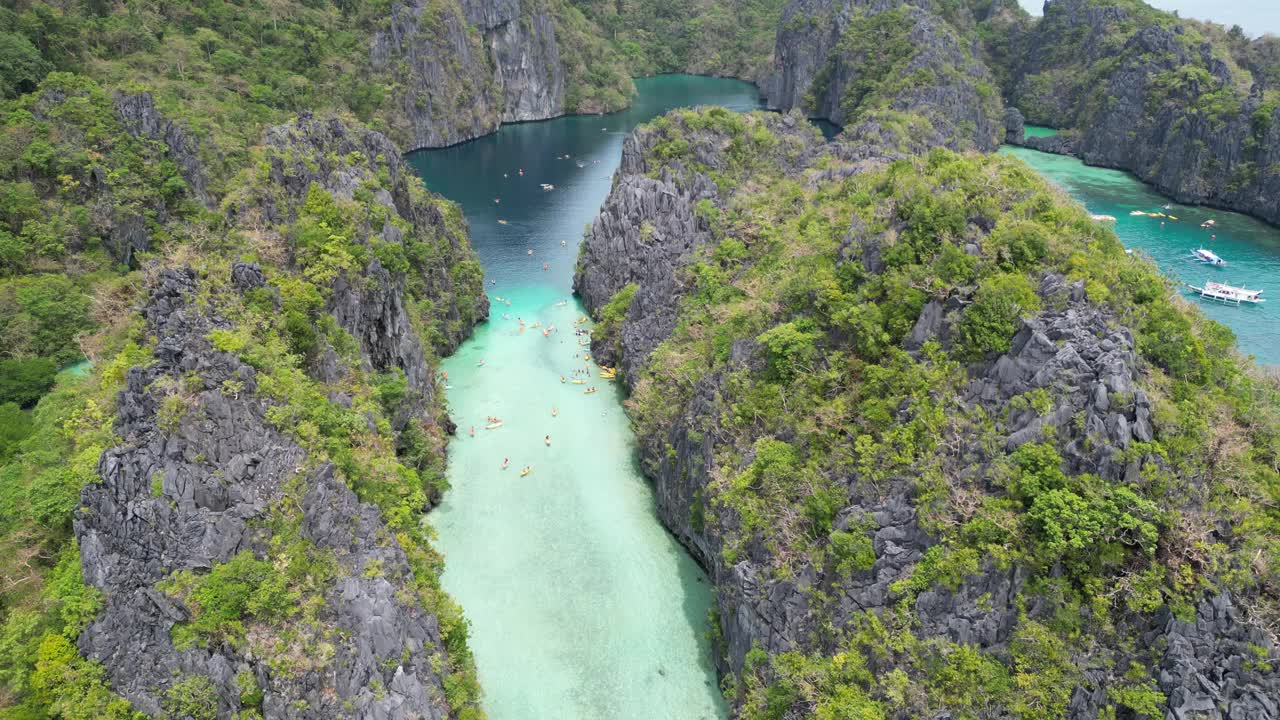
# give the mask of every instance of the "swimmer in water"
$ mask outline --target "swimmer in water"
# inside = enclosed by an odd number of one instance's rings
[[[475,428],[474,426],[471,426],[469,430],[469,434],[471,437],[475,437],[476,433]]]

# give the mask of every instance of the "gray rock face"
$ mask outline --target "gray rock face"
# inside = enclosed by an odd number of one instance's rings
[[[727,167],[726,149],[713,134],[687,129],[692,155],[690,167],[664,168],[656,178],[648,176],[652,168],[647,156],[661,138],[655,130],[641,127],[625,140],[622,161],[609,195],[584,240],[573,288],[592,313],[605,305],[618,291],[633,283],[639,286],[616,343],[596,343],[592,351],[602,363],[620,362],[624,378],[630,378],[644,363],[652,351],[673,329],[678,301],[685,289],[681,271],[710,237],[707,222],[696,213],[699,202],[720,203],[719,189],[707,173]],[[807,149],[788,160],[797,166],[820,145],[820,137],[796,114],[781,116],[757,116],[774,130],[793,139],[796,145]]]
[[[770,109],[802,108],[811,114],[844,126],[857,118],[848,116],[847,92],[880,57],[851,57],[841,47],[840,40],[851,24],[890,9],[905,8],[905,22],[911,26],[906,39],[913,51],[900,75],[932,77],[933,82],[913,86],[888,98],[888,110],[923,114],[932,124],[932,137],[922,139],[927,145],[993,151],[1005,135],[998,97],[983,98],[978,87],[994,88],[994,79],[949,23],[927,10],[929,3],[908,4],[900,0],[794,0],[785,6],[775,48],[773,72],[760,83]]]
[[[129,94],[117,91],[114,96],[115,111],[128,132],[135,137],[149,139],[160,143],[165,149],[165,155],[174,162],[192,190],[193,195],[205,206],[212,207],[213,201],[207,190],[207,176],[199,156],[196,141],[184,127],[162,116],[155,107],[153,97],[147,92]]]
[[[553,17],[545,0],[468,0],[459,6],[416,0],[393,3],[386,29],[374,34],[369,51],[374,68],[390,73],[403,90],[399,117],[393,120],[394,134],[408,150],[451,145],[495,131],[501,122],[543,119],[563,114],[565,73],[560,61]]]
[[[439,13],[432,12],[424,19],[430,5],[426,0],[392,4],[385,30],[375,34],[371,41],[370,57],[374,68],[389,72],[402,90],[399,99],[401,110],[395,119],[394,133],[407,150],[451,145],[492,132],[497,128],[501,113],[500,98],[495,92],[492,72],[479,39],[470,34],[466,20],[449,4],[442,5]]]
[[[160,715],[167,689],[191,675],[205,676],[214,687],[219,717],[242,710],[236,674],[250,673],[264,692],[263,710],[266,717],[313,718],[445,718],[442,678],[433,670],[433,656],[444,655],[437,621],[404,591],[413,578],[403,550],[381,522],[377,508],[359,502],[327,463],[309,466],[306,451],[265,422],[267,402],[254,396],[256,372],[232,355],[215,350],[205,335],[226,323],[214,312],[194,302],[200,284],[191,270],[166,270],[153,281],[144,313],[149,333],[157,338],[154,364],[129,370],[119,401],[118,431],[125,443],[103,453],[99,467],[102,484],[86,486],[75,524],[86,582],[105,592],[106,608],[80,636],[80,651],[104,664],[113,687],[146,714]],[[170,628],[188,618],[188,608],[153,587],[176,570],[206,570],[242,551],[261,553],[270,539],[266,516],[296,478],[307,488],[301,500],[301,535],[319,547],[332,550],[341,570],[327,595],[320,621],[330,629],[331,658],[298,657],[291,672],[267,662],[276,652],[270,627],[250,625],[248,647],[174,648]],[[157,415],[162,402],[178,394],[185,409],[179,418]],[[232,276],[237,284],[254,279],[254,268],[238,267]]]
[[[524,0],[525,6],[522,12],[499,22],[485,24],[475,22],[484,32],[491,49],[496,71],[496,81],[504,97],[502,122],[539,120],[557,116],[564,113],[565,75],[561,63],[553,18],[544,0]]]
[[[1006,451],[1048,437],[1068,438],[1058,443],[1068,469],[1072,474],[1091,473],[1113,480],[1136,480],[1142,464],[1136,459],[1127,466],[1115,460],[1133,441],[1148,442],[1152,439],[1151,402],[1139,385],[1138,361],[1132,333],[1126,328],[1115,328],[1106,315],[1085,299],[1082,285],[1063,287],[1059,278],[1048,275],[1042,284],[1042,294],[1069,298],[1066,309],[1043,312],[1038,318],[1026,321],[1012,340],[1012,347],[982,372],[977,372],[965,395],[965,401],[981,405],[994,414],[1008,414],[1003,425]],[[1048,391],[1054,400],[1052,409],[1043,415],[1033,407],[1014,409],[1009,403],[1014,397],[1036,390]]]
[[[1005,111],[1005,143],[1018,145],[1022,144],[1025,136],[1024,118],[1021,112],[1017,108],[1009,107]]]
[[[1280,675],[1273,673],[1264,674],[1255,669],[1259,658],[1255,649],[1272,647],[1264,632],[1243,622],[1228,593],[1201,602],[1191,622],[1180,621],[1166,611],[1157,626],[1146,638],[1149,647],[1164,647],[1157,677],[1159,687],[1168,699],[1169,714],[1178,719],[1195,717],[1265,719],[1280,718]]]
[[[847,573],[799,560],[783,578],[773,572],[771,549],[752,541],[726,559],[723,533],[736,529],[735,515],[713,502],[713,471],[725,455],[739,456],[743,467],[751,462],[750,452],[720,428],[735,393],[727,379],[739,370],[761,371],[765,364],[753,340],[734,341],[728,365],[700,377],[668,426],[639,440],[643,468],[654,484],[660,519],[704,567],[715,584],[722,643],[717,659],[721,672],[738,673],[753,646],[773,655],[794,650],[826,652],[822,638],[837,634],[862,613],[892,611],[904,598],[890,586],[907,577],[937,539],[921,524],[913,478],[894,478],[874,488],[853,474],[843,480],[849,494],[834,523],[836,529],[869,535],[875,555],[872,567]],[[1048,310],[1024,322],[1005,353],[971,365],[959,401],[995,419],[997,455],[1033,441],[1051,441],[1072,474],[1093,473],[1118,483],[1136,480],[1143,462],[1161,462],[1155,457],[1125,460],[1125,450],[1153,439],[1152,402],[1142,388],[1143,372],[1132,333],[1086,296],[1083,285],[1046,274],[1038,288]],[[674,327],[682,271],[713,238],[686,208],[702,199],[721,205],[730,201],[702,174],[688,170],[685,160],[650,161],[646,150],[655,139],[645,127],[629,138],[613,189],[584,244],[575,286],[590,309],[597,309],[627,282],[640,284],[614,344],[599,349],[620,363],[632,383],[641,377],[650,352]],[[1167,717],[1276,718],[1278,674],[1248,661],[1255,647],[1271,648],[1265,633],[1246,624],[1224,595],[1201,603],[1195,623],[1181,622],[1169,615],[1116,617],[1125,637],[1143,638],[1138,649],[1096,648],[1073,660],[1084,670],[1065,715],[1073,720],[1096,720],[1131,660],[1149,668],[1167,699]],[[914,635],[920,639],[937,638],[976,647],[1003,659],[1023,614],[1043,621],[1051,611],[1028,590],[1029,570],[987,559],[953,587],[938,584],[913,596]],[[905,344],[913,352],[932,339],[948,348],[970,291],[961,289],[926,304]],[[959,477],[991,462],[983,443],[955,426],[944,441],[943,473]],[[836,262],[858,259],[870,274],[881,270],[879,236],[854,217]],[[867,164],[882,163],[897,150],[851,145],[846,136],[821,152]],[[716,150],[729,144],[682,130],[699,167],[718,168]],[[865,658],[870,673],[898,670],[892,652]],[[805,182],[826,182],[832,176],[807,170],[803,158],[788,171]],[[1032,391],[1045,391],[1053,402],[1048,410],[1012,400]],[[787,441],[785,428],[772,431]]]
[[[1053,154],[1076,156],[1078,152],[1079,142],[1074,132],[1069,131],[1042,137],[1024,136],[1020,144],[1026,147]]]
[[[1273,223],[1280,221],[1280,108],[1265,109],[1261,84],[1249,89],[1239,110],[1216,116],[1197,108],[1199,95],[1223,88],[1235,88],[1239,82],[1225,61],[1215,56],[1209,43],[1192,43],[1181,26],[1142,25],[1118,48],[1114,46],[1120,25],[1137,22],[1125,8],[1079,0],[1055,0],[1047,5],[1045,18],[1021,42],[1025,52],[1014,74],[1013,100],[1033,122],[1076,129],[1079,143],[1060,144],[1049,139],[1027,139],[1028,146],[1077,156],[1089,164],[1128,170],[1179,202],[1202,204],[1248,213]],[[1207,84],[1197,80],[1171,95],[1157,86],[1160,75],[1192,64],[1208,70]],[[1104,61],[1114,64],[1089,86],[1073,86],[1070,80],[1084,74],[1080,67]],[[1064,60],[1062,48],[1071,48]]]
[[[381,134],[367,129],[353,130],[335,118],[321,119],[304,113],[295,122],[269,129],[265,142],[270,152],[270,175],[281,194],[275,197],[252,198],[236,212],[246,217],[255,202],[270,222],[291,223],[313,183],[338,198],[350,200],[359,188],[384,173],[387,180],[374,199],[409,224],[420,239],[447,238],[448,248],[459,259],[466,255],[463,238],[456,235],[437,206],[416,197],[410,188],[417,176],[402,158],[398,148]],[[343,328],[361,340],[371,367],[383,372],[397,367],[405,371],[412,389],[430,394],[430,383],[423,365],[423,348],[412,330],[403,299],[407,278],[388,272],[376,258],[370,261],[359,284],[344,278],[337,282],[328,308]],[[466,289],[455,287],[446,264],[425,269],[425,274],[413,280],[424,284],[423,292],[434,298],[458,298],[458,302],[440,303],[447,329],[436,352],[449,353],[470,333],[471,322],[488,317],[488,297],[481,291],[467,298]],[[379,227],[363,226],[358,228],[361,238],[403,244],[403,231],[389,220]],[[365,161],[352,163],[353,153],[358,153]]]

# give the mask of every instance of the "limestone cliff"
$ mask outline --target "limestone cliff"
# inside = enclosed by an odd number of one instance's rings
[[[450,145],[494,132],[501,123],[548,119],[569,112],[597,112],[617,109],[626,103],[631,84],[625,77],[612,79],[618,62],[615,51],[594,35],[584,36],[582,26],[592,27],[578,10],[563,0],[465,0],[459,4],[412,0],[394,3],[385,26],[372,35],[370,55],[374,71],[391,75],[397,87],[396,111],[382,114],[393,135],[407,150]],[[626,85],[619,94],[612,84]],[[583,47],[565,46],[566,41]]]
[[[371,505],[361,503],[328,463],[309,464],[307,452],[265,420],[271,404],[258,396],[256,369],[211,345],[208,334],[229,324],[197,299],[202,282],[188,269],[162,271],[148,292],[147,329],[157,338],[156,363],[132,369],[119,399],[119,433],[126,443],[103,454],[99,470],[103,484],[87,487],[76,523],[86,582],[107,594],[106,608],[80,637],[82,653],[105,664],[112,686],[142,711],[157,716],[169,709],[177,688],[203,687],[220,717],[256,706],[268,717],[337,717],[442,718],[448,715],[438,663],[444,652],[437,618],[403,596],[414,580],[406,555]],[[293,629],[251,622],[245,647],[230,643],[176,647],[171,632],[176,624],[191,619],[191,607],[155,587],[178,571],[206,572],[244,552],[263,556],[285,533],[333,557],[338,569],[329,585],[321,589],[323,609]],[[162,404],[180,392],[188,411],[176,420],[160,415]],[[292,529],[271,524],[283,507],[292,503]],[[248,291],[261,282],[260,276],[244,285]]]
[[[220,717],[253,710],[267,717],[446,718],[476,703],[463,626],[436,584],[438,568],[416,516],[438,497],[443,434],[448,431],[429,358],[455,347],[488,310],[457,208],[426,193],[393,144],[376,132],[306,115],[267,132],[256,167],[225,203],[233,233],[249,233],[269,265],[201,258],[201,272],[184,266],[152,269],[142,312],[155,361],[129,369],[117,403],[119,445],[101,454],[100,483],[86,487],[75,525],[86,583],[104,593],[107,605],[80,636],[81,652],[105,666],[110,686],[147,714],[168,717],[190,702],[209,703]],[[328,236],[320,255],[308,244],[306,227]]]
[[[1001,139],[1002,109],[993,76],[975,54],[979,45],[925,3],[913,4],[896,0],[830,2],[826,0],[794,0],[786,5],[778,32],[772,73],[761,82],[762,93],[772,109],[801,108],[811,115],[845,126],[876,116],[882,121],[897,114],[914,114],[929,120],[927,143],[992,151]]]
[[[1053,148],[1074,154],[1089,164],[1126,169],[1180,202],[1205,204],[1248,213],[1273,223],[1280,222],[1280,146],[1280,108],[1261,68],[1250,69],[1229,50],[1222,30],[1197,26],[1140,4],[1078,0],[1052,0],[1046,3],[1044,18],[1008,41],[1018,49],[1010,76],[1010,99],[1031,122],[1075,131],[1077,143]]]
[[[736,710],[743,718],[788,712],[875,717],[1004,716],[1040,702],[1056,716],[1085,720],[1142,707],[1175,716],[1276,718],[1280,675],[1269,661],[1276,649],[1268,630],[1277,585],[1209,581],[1181,601],[1135,602],[1143,562],[1105,571],[1104,541],[1045,564],[1030,550],[956,550],[966,533],[1001,532],[986,522],[1019,524],[1018,511],[1004,505],[1004,469],[1042,453],[1051,459],[1048,474],[1135,492],[1123,523],[1141,525],[1152,472],[1179,486],[1204,489],[1198,472],[1149,453],[1174,436],[1162,397],[1169,362],[1129,299],[1117,300],[1092,280],[1069,280],[1047,263],[1029,269],[1026,302],[1044,309],[1017,314],[987,352],[967,351],[988,281],[938,285],[950,253],[966,268],[992,261],[1018,208],[1059,203],[1046,189],[1028,191],[1010,180],[1018,171],[1004,159],[905,158],[897,147],[867,148],[868,134],[826,145],[794,128],[787,117],[752,115],[741,126],[707,112],[673,114],[632,134],[610,195],[583,245],[575,287],[595,316],[622,314],[600,327],[593,353],[624,368],[645,471],[654,483],[660,518],[707,570],[717,589],[719,661]],[[1062,258],[1092,242],[1121,257],[1124,249],[1077,210],[1063,208]],[[1092,610],[1071,604],[1082,566],[1107,576]],[[1090,631],[1100,642],[1061,639],[1053,616],[1065,607]],[[1181,551],[1183,530],[1161,524],[1152,554],[1163,559]],[[952,226],[933,225],[947,201],[983,187]],[[1216,541],[1243,550],[1250,541],[1219,525]],[[1158,331],[1190,343],[1191,325]],[[1151,279],[1160,287],[1155,268],[1120,268]],[[1039,543],[1034,520],[1021,543]],[[617,305],[628,284],[636,284],[629,304]],[[1207,521],[1208,506],[1182,510]],[[1024,685],[1005,684],[1011,672],[1023,673]],[[1063,662],[1053,680],[1041,672]],[[854,293],[864,304],[842,305]]]

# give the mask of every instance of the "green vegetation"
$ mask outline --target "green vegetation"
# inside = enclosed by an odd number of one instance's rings
[[[977,95],[972,102],[965,102],[994,125],[1001,114],[1000,96],[984,65],[975,59],[969,49],[977,46],[969,12],[956,3],[935,8],[941,15],[929,14],[914,5],[906,4],[886,9],[854,8],[844,25],[842,34],[807,90],[803,104],[809,112],[826,116],[847,127],[865,122],[872,131],[897,140],[891,145],[909,153],[927,145],[925,138],[938,138],[961,148],[972,147],[975,136],[974,120],[934,111],[934,102],[920,100],[941,86],[958,95]],[[844,84],[832,92],[837,79]]]
[[[127,325],[104,349],[112,359],[95,375],[86,377],[60,376],[53,390],[36,404],[25,436],[7,442],[0,471],[0,576],[6,583],[0,599],[4,622],[0,626],[0,704],[17,706],[22,718],[134,718],[130,709],[105,686],[102,667],[80,657],[73,642],[101,605],[101,595],[82,581],[78,546],[72,535],[71,519],[84,485],[97,481],[97,459],[104,449],[118,442],[113,430],[115,396],[127,368],[147,362],[151,354],[137,345],[135,331]]]
[[[728,688],[746,718],[931,716],[1051,718],[1064,714],[1080,656],[1104,648],[1132,648],[1134,629],[1163,606],[1183,617],[1207,594],[1229,588],[1260,626],[1280,619],[1280,524],[1273,510],[1280,497],[1276,437],[1280,437],[1280,390],[1239,358],[1230,332],[1185,304],[1151,264],[1126,255],[1119,240],[1015,159],[937,151],[879,169],[821,181],[790,175],[766,153],[714,177],[729,200],[711,209],[715,239],[685,271],[689,286],[674,333],[655,352],[633,388],[632,413],[650,463],[676,450],[660,444],[700,387],[714,382],[718,408],[693,432],[716,432],[712,480],[703,490],[702,524],[728,565],[746,558],[777,581],[819,576],[806,591],[816,630],[795,651],[772,656],[755,649]],[[1062,448],[1083,430],[1069,425],[1006,453],[999,419],[960,399],[969,379],[965,363],[988,361],[1006,349],[1022,318],[1059,307],[1062,297],[1039,294],[1040,279],[1051,272],[1080,283],[1115,325],[1133,329],[1143,365],[1141,385],[1154,407],[1155,438],[1124,451],[1142,472],[1124,482],[1067,470]],[[923,591],[961,587],[974,576],[1018,566],[1029,579],[1012,607],[1023,609],[1007,651],[991,652],[921,636],[913,599]],[[904,484],[911,489],[921,525],[939,542],[892,588],[894,603],[885,612],[848,615],[840,610],[841,585],[877,562],[864,517],[842,512]],[[647,126],[659,134],[649,161],[696,157],[701,143],[731,148],[744,137],[767,146],[765,115],[731,122],[704,111],[674,113]],[[959,299],[950,340],[907,353],[902,345],[926,302]],[[1140,667],[1108,691],[1109,712],[1151,716],[1163,699]],[[1016,397],[1012,407],[1048,415],[1059,391],[1051,388]],[[754,338],[760,363],[729,363],[728,347],[741,338]],[[1203,529],[1225,522],[1239,531],[1210,538]],[[710,138],[699,129],[713,126],[726,134]],[[1112,395],[1112,404],[1133,403],[1132,396]],[[813,165],[819,172],[837,163],[824,158]]]
[[[52,360],[45,358],[34,358],[23,360],[0,360],[0,403],[15,403],[24,407],[34,405],[36,401],[52,388],[57,370]]]
[[[698,0],[686,3],[672,3],[661,0],[571,0],[599,27],[599,31],[622,56],[630,74],[641,75],[681,72],[753,79],[762,79],[767,72],[784,0]]]
[[[635,90],[631,77],[632,72],[621,53],[594,22],[571,0],[549,0],[557,21],[556,36],[561,63],[565,70],[565,111],[573,113],[595,113],[616,111],[627,106]]]
[[[1161,127],[1177,131],[1202,118],[1217,130],[1239,120],[1246,110],[1269,117],[1275,109],[1265,112],[1250,97],[1255,82],[1264,93],[1280,91],[1280,43],[1270,36],[1250,41],[1237,26],[1229,30],[1213,23],[1179,18],[1176,14],[1157,10],[1141,0],[1100,0],[1089,4],[1094,8],[1106,8],[1109,12],[1086,14],[1063,3],[1050,4],[1043,19],[1034,24],[1027,16],[1009,12],[982,24],[979,30],[987,56],[995,62],[1006,95],[1030,123],[1062,128],[1084,129],[1096,125],[1114,107],[1116,99],[1110,96],[1112,79],[1123,69],[1129,78],[1137,74],[1146,77],[1144,117],[1132,119],[1142,127],[1151,119]],[[1001,64],[1007,67],[1019,41],[1030,60],[1031,74],[1021,77],[998,69]],[[1140,34],[1156,29],[1172,30],[1168,40],[1135,40]],[[1258,152],[1256,142],[1247,147],[1243,173],[1258,171],[1250,166]]]
[[[313,462],[331,461],[364,501],[374,503],[410,560],[414,577],[404,579],[406,599],[437,615],[449,657],[438,659],[456,717],[479,718],[478,691],[460,610],[437,586],[441,564],[419,513],[444,488],[442,408],[406,396],[403,375],[380,376],[361,369],[359,344],[323,308],[339,275],[357,283],[372,259],[403,279],[405,307],[431,362],[458,342],[475,322],[482,273],[470,250],[460,209],[428,193],[416,178],[390,178],[381,158],[324,158],[364,172],[364,181],[349,201],[313,188],[303,208],[291,208],[270,176],[272,161],[314,167],[317,158],[259,147],[265,130],[305,110],[336,114],[354,128],[358,119],[394,135],[402,126],[392,68],[375,71],[369,58],[371,35],[385,26],[390,2],[273,0],[193,1],[158,3],[9,3],[0,8],[0,709],[24,720],[133,717],[135,713],[106,686],[102,667],[77,655],[76,638],[102,605],[97,592],[83,584],[71,523],[85,485],[97,482],[98,456],[115,444],[115,403],[126,369],[151,362],[151,344],[137,315],[145,272],[186,265],[202,273],[200,307],[226,313],[236,323],[211,341],[256,363],[259,389],[274,405],[269,419],[308,447]],[[297,505],[284,502],[261,520],[273,536],[261,555],[239,554],[208,573],[177,573],[160,584],[193,612],[172,634],[178,645],[250,645],[280,673],[301,672],[288,657],[326,662],[323,590],[337,572],[333,558],[299,537]],[[578,10],[554,2],[569,83],[577,109],[617,108],[632,91],[617,57]],[[149,103],[186,138],[176,146],[131,134],[116,106]],[[208,679],[192,675],[177,682],[161,703],[174,717],[209,714]],[[159,384],[158,428],[176,428],[191,409],[184,379]],[[241,296],[226,285],[231,259],[259,261],[274,285]],[[304,372],[329,347],[349,371],[335,387],[317,383]],[[384,189],[426,211],[409,223],[375,199]],[[428,24],[461,9],[448,0],[423,12]],[[93,363],[88,377],[55,371],[86,357]],[[262,689],[241,683],[247,706],[261,705]],[[267,203],[296,220],[275,223],[262,212]],[[403,241],[386,243],[378,233],[390,223]],[[244,383],[232,379],[221,389],[230,396],[244,392]],[[164,477],[154,477],[149,492],[163,498]],[[329,400],[340,393],[357,399],[351,408]],[[393,415],[412,418],[401,431],[391,429]],[[269,628],[271,647],[247,628]]]
[[[392,537],[406,553],[414,576],[401,578],[411,596],[437,617],[449,662],[437,669],[446,675],[446,700],[461,718],[480,718],[479,689],[467,640],[467,625],[459,607],[438,586],[443,559],[430,547],[431,529],[422,522],[421,512],[444,488],[444,440],[435,405],[397,434],[391,431],[391,419],[412,402],[402,372],[379,376],[365,372],[350,338],[317,308],[333,273],[346,266],[351,256],[368,250],[341,234],[352,230],[347,219],[363,217],[375,204],[350,206],[313,187],[291,231],[300,261],[296,272],[281,272],[270,279],[286,312],[277,312],[268,290],[240,295],[225,285],[231,262],[205,258],[205,282],[214,286],[201,291],[234,328],[212,331],[210,339],[215,348],[235,354],[256,370],[259,393],[272,402],[266,420],[307,449],[309,466],[332,463],[342,480],[363,500],[378,507]],[[178,647],[225,642],[266,658],[274,673],[294,677],[332,661],[331,628],[323,596],[342,571],[329,551],[320,550],[301,534],[302,515],[297,503],[287,501],[273,508],[265,522],[271,538],[265,556],[242,553],[204,574],[177,573],[158,586],[193,610],[191,620],[174,627],[173,640]],[[309,354],[327,345],[337,349],[345,367],[345,378],[334,387],[312,379],[306,371]],[[300,497],[305,491],[301,474],[285,497]],[[328,234],[323,244],[308,250],[316,228]],[[344,405],[332,400],[336,386],[351,399]],[[438,326],[424,325],[423,335],[441,337]],[[476,286],[462,286],[460,299],[474,297]],[[261,630],[252,637],[245,635],[250,624]]]

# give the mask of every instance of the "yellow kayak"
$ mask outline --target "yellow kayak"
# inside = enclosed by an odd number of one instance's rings
[[[580,384],[585,384],[586,381],[582,379],[574,379],[571,383],[576,384],[582,385]]]
[[[523,477],[528,475],[532,470],[531,468],[529,469],[525,469],[521,471],[520,476]]]

